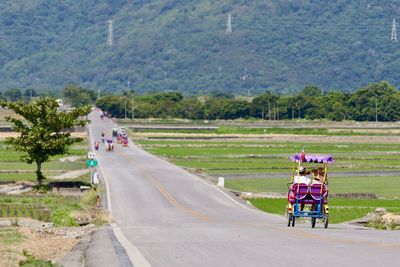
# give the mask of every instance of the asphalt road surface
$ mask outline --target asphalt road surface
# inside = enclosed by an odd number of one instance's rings
[[[240,203],[216,187],[207,183],[200,178],[150,154],[131,143],[128,148],[117,144],[114,152],[106,152],[102,144],[96,155],[108,189],[108,207],[115,221],[112,228],[117,238],[128,254],[133,266],[159,266],[166,267],[186,266],[308,266],[312,265],[331,266],[399,266],[400,258],[400,231],[378,231],[341,224],[329,225],[329,229],[324,229],[322,223],[317,223],[316,228],[312,229],[310,223],[297,224],[295,228],[287,227],[285,218],[259,211]],[[100,140],[102,130],[109,138],[114,124],[109,120],[101,120],[99,111],[93,111],[90,116],[91,121],[90,130],[92,140]]]

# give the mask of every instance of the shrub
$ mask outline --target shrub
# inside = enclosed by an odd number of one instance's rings
[[[51,221],[57,226],[78,226],[78,225],[74,218],[72,218],[67,210],[57,210],[53,212],[51,216]]]

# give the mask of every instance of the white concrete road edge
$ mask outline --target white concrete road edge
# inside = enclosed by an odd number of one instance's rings
[[[136,267],[151,267],[150,263],[146,260],[139,250],[139,249],[134,246],[125,236],[120,228],[117,223],[112,223],[111,226],[115,236],[125,250],[132,264]],[[108,182],[100,163],[99,162],[99,167],[106,187],[107,205],[108,210],[111,215],[112,211],[111,200],[110,194],[110,190]],[[92,134],[90,127],[88,127],[89,134],[90,138],[90,149],[94,152],[93,146],[92,139],[93,141]]]

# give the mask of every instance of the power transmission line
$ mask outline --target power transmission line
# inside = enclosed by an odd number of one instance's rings
[[[339,21],[315,21],[309,22],[302,20],[294,20],[296,19],[288,20],[273,20],[261,21],[257,20],[259,24],[267,27],[272,28],[276,27],[282,30],[287,30],[282,28],[288,27],[292,29],[298,29],[313,30],[318,29],[328,31],[340,29],[341,30],[352,30],[356,29],[358,30],[383,29],[387,29],[388,24],[383,21],[379,21],[368,19],[361,19],[357,22],[347,23]],[[253,26],[253,24],[248,24],[243,21],[241,29],[242,30],[250,29],[245,26]]]

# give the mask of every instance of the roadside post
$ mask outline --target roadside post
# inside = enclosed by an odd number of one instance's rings
[[[91,184],[92,186],[96,184],[98,184],[99,180],[98,179],[98,175],[96,171],[94,171],[94,166],[95,168],[98,164],[98,161],[96,160],[96,156],[94,152],[88,152],[88,160],[86,160],[86,166],[90,168]]]
[[[86,160],[86,166],[90,168],[91,184],[95,191],[97,191],[97,188],[96,188],[99,183],[98,175],[97,170],[94,170],[94,168],[98,165],[98,161],[96,159],[96,154],[93,152],[88,152],[88,160]],[[98,192],[96,193],[97,197],[97,206],[101,205],[100,204],[100,196]]]
[[[218,177],[218,181],[217,186],[220,187],[224,188],[224,177]]]

